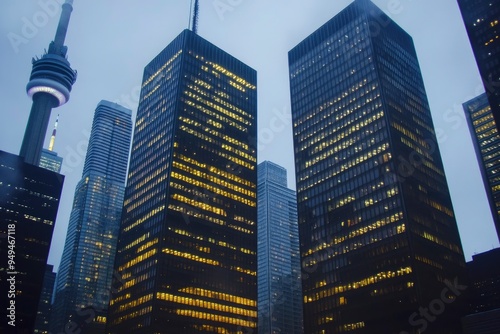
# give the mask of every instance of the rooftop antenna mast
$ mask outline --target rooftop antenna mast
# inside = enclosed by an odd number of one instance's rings
[[[198,26],[199,7],[199,0],[192,0],[191,1],[191,7],[193,7],[193,1],[194,1],[194,9],[193,13],[191,30],[196,34],[197,34]]]
[[[56,133],[58,122],[59,115],[58,113],[56,120],[53,130],[50,140],[48,149],[49,151],[53,151],[53,147],[55,142]]]

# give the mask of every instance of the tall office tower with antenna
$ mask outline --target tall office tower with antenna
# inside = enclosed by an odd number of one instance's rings
[[[76,79],[76,71],[71,68],[66,56],[67,52],[67,48],[64,43],[72,10],[73,0],[67,0],[62,6],[62,12],[54,40],[50,43],[48,51],[41,58],[33,59],[33,66],[30,78],[26,88],[28,94],[33,100],[32,106],[19,155],[23,158],[25,162],[35,165],[39,164],[41,154],[50,116],[51,110],[64,104],[68,101],[72,87]]]
[[[460,333],[460,319],[464,306],[465,262],[455,217],[415,48],[411,37],[382,11],[369,0],[356,0],[300,43],[289,52],[290,81],[300,238],[303,269],[304,333],[436,333],[443,334]]]
[[[257,116],[256,71],[186,28],[145,67],[140,100],[137,113],[115,268],[120,277],[113,286],[115,290],[110,302],[107,325],[107,333],[242,333],[257,330],[257,267],[256,150]]]

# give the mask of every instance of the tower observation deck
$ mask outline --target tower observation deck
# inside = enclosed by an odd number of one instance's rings
[[[33,58],[32,62],[33,66],[29,81],[26,88],[28,96],[32,98],[33,102],[23,140],[19,156],[23,157],[25,162],[35,165],[38,165],[48,125],[51,110],[66,103],[69,99],[72,86],[76,80],[77,72],[71,68],[66,56],[67,48],[64,44],[69,21],[73,7],[73,0],[67,0],[62,6],[61,15],[54,40],[50,43],[48,51],[40,58]]]

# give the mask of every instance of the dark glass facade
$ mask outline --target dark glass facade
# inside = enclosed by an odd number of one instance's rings
[[[470,294],[471,298],[471,313],[477,313],[500,309],[500,248],[497,248],[480,254],[473,255],[472,260],[473,261],[467,262],[467,268],[472,290]]]
[[[480,254],[473,255],[472,261],[467,262],[467,267],[469,279],[469,284],[471,288],[468,292],[470,309],[469,310],[470,314],[462,319],[464,334],[476,334],[480,333],[489,334],[493,334],[497,333],[500,327],[500,247]]]
[[[494,310],[473,314],[469,315],[462,319],[463,329],[463,334],[497,334],[500,327],[500,308]]]
[[[117,104],[101,100],[95,111],[89,143],[81,180],[77,184],[64,248],[57,276],[53,309],[53,315],[51,319],[51,331],[55,333],[65,332],[65,328],[71,328],[74,332],[95,334],[104,332],[112,282],[114,260],[123,204],[127,166],[129,153],[132,129],[131,111]]]
[[[486,94],[481,95],[464,103],[463,106],[471,135],[485,188],[486,193],[499,240],[500,240],[500,135]]]
[[[254,70],[189,30],[185,30],[176,38],[145,67],[142,87],[135,128],[115,269],[119,275],[109,308],[108,333],[235,333],[255,330],[257,323],[257,276],[256,145],[257,115],[256,74]]]
[[[458,0],[458,3],[476,61],[493,114],[497,124],[497,130],[500,131],[500,2],[495,0]]]
[[[53,270],[53,265],[47,265],[45,271],[41,293],[38,305],[37,314],[33,334],[49,334],[50,324],[51,308],[53,292],[56,277],[56,273]]]
[[[448,289],[449,284],[465,284],[465,261],[419,65],[412,38],[369,0],[357,0],[289,51],[289,62],[300,242],[302,264],[305,332],[309,334],[350,332],[357,333],[460,333],[460,315],[463,310],[462,291]]]
[[[295,191],[287,188],[287,172],[285,168],[269,161],[264,161],[258,165],[257,197],[258,201],[258,320],[258,333],[263,334],[273,334],[277,333],[298,334],[303,334],[300,258],[297,219],[297,205]]]
[[[34,326],[40,296],[41,292],[52,235],[64,179],[63,175],[24,162],[22,157],[8,153],[0,151],[0,234],[4,237],[0,238],[0,287],[2,294],[0,301],[0,333],[32,333]]]

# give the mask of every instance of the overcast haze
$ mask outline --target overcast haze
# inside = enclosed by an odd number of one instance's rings
[[[58,267],[63,247],[76,184],[81,176],[94,111],[99,101],[103,99],[120,103],[132,110],[134,123],[143,68],[184,29],[189,25],[190,0],[75,0],[67,36],[68,60],[79,73],[69,101],[66,105],[53,110],[46,138],[46,148],[56,116],[60,114],[58,132],[54,150],[65,159],[62,172],[66,177],[48,262]],[[459,11],[455,0],[372,0],[413,37],[424,80],[466,257],[469,261],[472,255],[499,246],[461,103],[483,93],[480,79]],[[258,112],[259,140],[258,161],[270,160],[288,169],[289,188],[295,189],[287,55],[289,50],[353,1],[347,0],[201,0],[198,34],[258,71]],[[62,0],[1,0],[0,5],[0,82],[1,120],[0,129],[0,149],[18,155],[32,102],[25,94],[25,87],[29,79],[32,57],[41,56],[54,36],[60,12],[42,4],[62,3]]]

